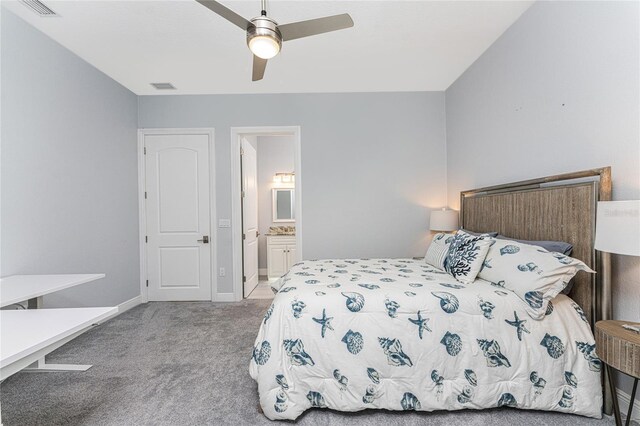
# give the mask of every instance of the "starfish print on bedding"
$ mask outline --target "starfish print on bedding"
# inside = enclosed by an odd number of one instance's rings
[[[523,332],[530,333],[530,331],[526,329],[524,324],[528,321],[524,320],[520,320],[518,317],[516,312],[514,310],[514,315],[515,319],[513,321],[507,320],[505,320],[505,322],[512,326],[516,327],[517,335],[519,341],[522,341],[522,336]]]
[[[334,318],[332,317],[327,317],[326,314],[326,309],[323,309],[322,318],[312,318],[313,320],[322,326],[321,331],[321,337],[324,338],[327,329],[332,330],[334,330],[330,323],[330,321]]]
[[[430,332],[433,331],[429,328],[428,324],[429,318],[422,318],[420,311],[418,311],[417,315],[417,319],[409,318],[409,321],[418,326],[418,331],[420,339],[424,338],[423,337],[423,331],[426,330]]]

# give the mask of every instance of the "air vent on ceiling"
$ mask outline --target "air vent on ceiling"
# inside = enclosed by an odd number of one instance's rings
[[[22,4],[26,6],[34,12],[41,16],[46,17],[58,16],[55,12],[39,0],[20,0]]]
[[[150,83],[155,89],[160,90],[174,90],[177,88],[174,86],[170,83]]]

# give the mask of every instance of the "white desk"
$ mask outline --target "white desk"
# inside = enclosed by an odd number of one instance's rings
[[[0,380],[3,380],[42,358],[47,354],[60,347],[100,321],[101,321],[118,312],[118,307],[100,307],[98,308],[43,309],[33,310],[6,310],[0,311],[0,337],[2,341],[0,348]]]
[[[86,371],[91,365],[46,364],[44,356],[89,328],[91,324],[85,325],[81,331],[74,329],[79,326],[72,319],[80,320],[84,317],[82,312],[89,308],[78,308],[47,310],[41,311],[54,312],[58,313],[39,315],[34,313],[42,307],[42,296],[99,279],[104,278],[106,274],[68,274],[64,275],[15,275],[0,279],[0,307],[13,305],[27,300],[30,310],[2,311],[1,339],[2,343],[2,359],[4,360],[4,349],[6,341],[16,341],[20,338],[24,338],[26,342],[35,343],[29,339],[33,337],[42,336],[52,330],[64,331],[65,327],[71,331],[72,337],[59,337],[63,342],[47,351],[43,351],[40,358],[34,359],[27,357],[31,362],[22,366],[24,368],[33,363],[26,371]],[[28,332],[23,330],[19,325],[21,317],[30,322]],[[5,311],[8,318],[17,318],[13,321],[8,321],[9,325],[5,326]],[[95,309],[116,309],[112,314],[117,313],[117,308],[91,308]],[[106,317],[101,317],[93,320],[92,324]],[[99,314],[97,310],[93,313]]]
[[[3,307],[32,299],[36,299],[45,295],[99,279],[104,278],[106,274],[70,274],[66,275],[16,275],[4,278],[0,278],[0,307]]]

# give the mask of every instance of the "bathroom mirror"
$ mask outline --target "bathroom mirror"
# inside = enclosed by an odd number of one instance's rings
[[[294,201],[294,188],[274,188],[272,191],[272,200],[273,222],[295,222]]]

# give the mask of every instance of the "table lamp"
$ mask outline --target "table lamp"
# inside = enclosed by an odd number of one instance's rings
[[[435,231],[447,232],[454,231],[458,229],[458,212],[454,210],[449,210],[445,208],[439,210],[432,210],[430,217],[430,230]]]
[[[634,200],[630,201],[598,201],[597,212],[595,244],[594,245],[595,249],[603,252],[608,253],[632,256],[640,256],[640,200]],[[604,273],[603,280],[610,281],[610,271],[601,271]],[[636,327],[628,326],[626,328],[636,329]]]
[[[630,256],[640,256],[640,200],[633,201],[604,201],[598,202],[596,224],[595,249],[601,251],[603,256],[609,256],[609,253]],[[602,274],[603,298],[610,298],[611,288],[611,274],[608,261],[602,261]],[[616,424],[621,424],[615,387],[608,365],[605,376],[611,387],[611,398],[616,421]],[[638,381],[637,378],[634,382],[627,420],[627,425],[631,416]],[[622,327],[633,332],[640,333],[640,328],[630,324],[621,324]],[[610,309],[611,303],[606,303],[609,309],[603,312],[603,320],[609,319],[611,315]]]

